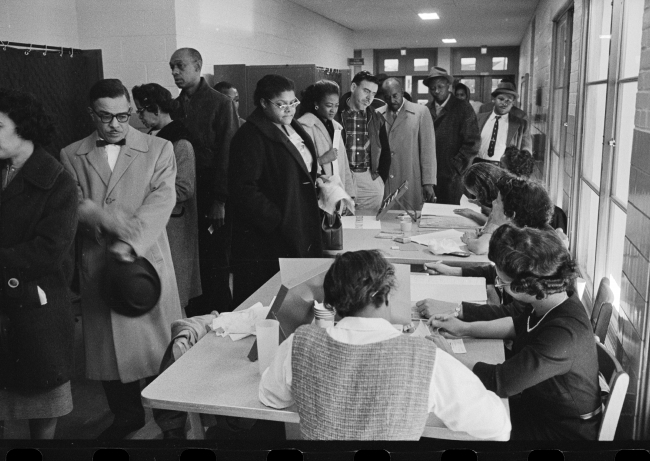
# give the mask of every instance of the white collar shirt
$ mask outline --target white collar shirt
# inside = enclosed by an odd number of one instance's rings
[[[499,118],[498,131],[494,151],[494,155],[491,157],[488,156],[488,151],[497,115],[493,110],[481,132],[481,146],[479,150],[479,157],[492,161],[499,161],[504,153],[507,146],[507,136],[509,125],[509,117],[507,113]]]

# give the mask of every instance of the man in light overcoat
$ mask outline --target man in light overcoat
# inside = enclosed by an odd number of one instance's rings
[[[143,426],[145,422],[140,396],[140,380],[157,375],[164,352],[171,339],[170,324],[182,316],[170,249],[165,228],[176,201],[175,185],[176,167],[172,144],[164,139],[143,134],[128,125],[132,109],[128,91],[118,79],[105,79],[96,83],[90,90],[88,111],[97,129],[91,135],[64,148],[61,152],[61,162],[77,183],[80,202],[79,254],[81,302],[87,378],[102,381],[109,407],[115,416],[113,424],[100,435],[99,439],[120,439]],[[160,279],[161,295],[155,307],[140,317],[128,317],[113,311],[106,288],[107,282],[105,274],[109,258],[129,261],[141,256],[150,262]],[[97,215],[120,222],[129,231],[115,239],[92,218]]]

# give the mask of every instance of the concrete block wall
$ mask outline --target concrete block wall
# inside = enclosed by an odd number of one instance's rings
[[[76,0],[0,0],[0,39],[13,42],[79,48],[80,48],[77,25]]]
[[[309,64],[347,70],[347,58],[353,57],[353,35],[351,30],[286,0],[240,0],[236,2],[229,0],[173,0],[176,9],[177,47],[193,47],[200,51],[204,59],[204,73],[211,74],[213,64],[275,65],[280,64]]]
[[[648,374],[648,312],[650,297],[649,286],[650,268],[650,195],[650,128],[650,0],[646,0],[643,22],[642,47],[631,162],[628,206],[621,292],[621,312],[617,318],[619,331],[616,353],[626,365],[623,365],[631,376],[630,386],[638,398],[627,400],[621,422],[627,432],[631,431],[635,412],[638,416],[637,422],[637,436],[647,439],[650,435],[650,408],[647,404],[649,387],[648,379],[640,383],[638,378]]]

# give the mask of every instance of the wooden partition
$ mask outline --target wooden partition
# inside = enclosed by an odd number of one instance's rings
[[[249,66],[241,64],[234,64],[230,65],[214,65],[214,82],[227,81],[237,88],[240,96],[240,103],[239,112],[241,117],[245,118],[254,110],[253,95],[257,82],[266,74],[277,74],[282,75],[294,81],[296,89],[296,94],[299,98],[301,91],[311,84],[322,79],[329,79],[337,82],[341,87],[342,93],[349,91],[351,77],[349,69],[341,70],[320,68],[313,64],[297,65],[275,65]]]

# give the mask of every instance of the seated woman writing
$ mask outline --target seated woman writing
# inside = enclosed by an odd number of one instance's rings
[[[552,229],[549,224],[553,211],[553,204],[543,185],[537,182],[516,178],[508,174],[500,178],[497,183],[498,194],[492,205],[492,211],[486,225],[477,231],[466,232],[460,239],[467,245],[468,250],[476,254],[487,254],[491,234],[503,224],[511,223],[518,227],[531,227],[539,229]]]
[[[557,234],[553,230],[521,229],[506,224],[495,231],[490,242],[489,259],[496,264],[498,286],[502,287],[515,299],[531,305],[532,309],[512,318],[510,310],[504,305],[501,318],[489,321],[465,322],[464,304],[455,314],[433,316],[430,321],[431,325],[458,336],[507,339],[513,339],[513,355],[503,363],[495,365],[478,362],[472,369],[489,390],[496,392],[501,397],[519,397],[510,399],[510,410],[513,427],[512,438],[527,440],[595,440],[599,426],[601,406],[596,345],[589,319],[577,295],[566,291],[576,275],[576,266]],[[425,316],[433,310],[434,302],[430,299],[419,308]]]
[[[497,198],[498,190],[497,183],[500,178],[507,174],[505,170],[493,164],[482,162],[473,165],[463,174],[463,183],[468,193],[476,198],[471,201],[481,207],[481,214],[475,211],[467,208],[455,209],[453,213],[466,217],[475,221],[481,225],[485,225],[490,214],[493,201]]]
[[[451,430],[464,431],[477,438],[507,440],[509,436],[510,422],[504,406],[494,393],[488,391],[469,369],[425,338],[404,335],[389,323],[389,294],[396,284],[394,267],[375,250],[364,250],[337,255],[324,280],[324,301],[342,317],[337,325],[323,329],[309,325],[302,326],[282,343],[272,363],[262,376],[258,396],[263,404],[276,408],[285,408],[297,403],[302,435],[305,439],[336,440],[418,440],[423,432],[429,412],[434,412]]]

